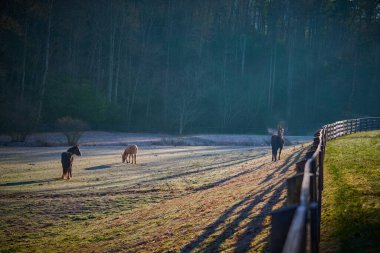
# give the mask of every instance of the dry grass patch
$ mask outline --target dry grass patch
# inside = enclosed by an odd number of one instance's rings
[[[0,179],[0,210],[2,217],[0,224],[0,243],[2,252],[28,252],[32,251],[63,252],[75,251],[86,252],[216,252],[221,251],[258,252],[267,251],[271,210],[281,207],[285,202],[285,179],[294,173],[289,167],[302,155],[302,150],[285,150],[283,159],[275,163],[270,162],[269,149],[254,149],[245,147],[201,147],[150,149],[141,150],[137,165],[121,165],[119,148],[115,147],[83,148],[85,156],[75,159],[72,181],[54,180],[60,173],[59,158],[59,149],[52,148],[52,153],[34,163],[33,174],[29,173],[28,164],[9,155],[10,160],[15,159],[11,164],[1,160],[0,164],[4,177]],[[36,150],[32,149],[34,155],[27,155],[23,158],[29,161],[42,155]],[[38,182],[38,180],[52,180],[48,182]]]

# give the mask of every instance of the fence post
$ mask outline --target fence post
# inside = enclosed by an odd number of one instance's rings
[[[299,173],[295,175],[288,178],[287,179],[287,203],[288,205],[297,204],[300,202],[300,196],[302,181],[304,173]]]
[[[314,202],[310,204],[310,229],[311,235],[310,233],[311,239],[311,252],[313,253],[317,253],[319,252],[320,232],[320,215],[319,208],[317,203]]]
[[[343,120],[323,126],[314,136],[312,146],[307,152],[304,159],[296,163],[295,169],[297,174],[287,179],[287,186],[288,196],[287,201],[288,207],[272,213],[272,236],[270,249],[274,252],[281,252],[282,249],[285,253],[309,252],[318,253],[319,251],[321,212],[321,206],[323,186],[324,164],[324,159],[326,150],[327,142],[340,136],[376,128],[380,129],[380,118],[364,118],[360,119]],[[310,173],[304,174],[306,162],[309,167]],[[295,209],[293,204],[299,204]],[[308,160],[314,156],[315,159]],[[287,230],[286,234],[282,233]]]
[[[320,151],[318,156],[319,162],[318,177],[319,175],[319,191],[322,191],[323,189],[323,181],[324,159],[324,147],[325,146],[321,145],[321,151]]]
[[[295,211],[297,207],[296,205],[292,205],[287,207],[276,210],[271,213],[271,220],[272,224],[271,228],[270,245],[270,251],[273,253],[281,253],[286,240],[287,234],[289,230]]]
[[[314,202],[317,201],[317,178],[316,174],[311,174],[310,177],[310,202]]]
[[[302,160],[296,163],[296,173],[302,173],[304,172],[304,168],[307,160]]]

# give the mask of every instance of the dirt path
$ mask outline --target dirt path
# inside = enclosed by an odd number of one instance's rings
[[[260,252],[267,251],[270,225],[270,212],[285,204],[285,179],[295,172],[290,168],[303,154],[304,150],[291,148],[284,151],[282,160],[272,163],[267,149],[257,149],[237,147],[218,147],[154,148],[142,150],[137,166],[122,165],[117,161],[120,157],[118,147],[102,149],[88,147],[84,152],[88,159],[76,158],[75,162],[74,179],[70,182],[54,179],[57,175],[57,164],[53,163],[49,155],[32,165],[27,163],[22,165],[9,154],[7,163],[0,163],[3,174],[0,183],[0,195],[2,218],[0,225],[0,245],[9,245],[7,249],[19,251],[35,250],[97,252]],[[43,157],[45,150],[34,150],[37,154],[26,155],[23,159],[29,162],[33,160],[33,156]]]

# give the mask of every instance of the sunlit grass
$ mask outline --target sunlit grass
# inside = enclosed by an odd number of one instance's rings
[[[286,200],[285,179],[294,173],[289,167],[303,151],[286,149],[282,160],[275,163],[270,162],[269,150],[248,148],[208,147],[170,148],[156,149],[142,148],[137,165],[120,164],[119,147],[84,148],[85,156],[74,158],[73,180],[58,180],[61,172],[58,149],[52,149],[52,154],[38,148],[25,149],[25,155],[14,152],[5,159],[0,161],[0,167],[2,174],[0,178],[0,252],[123,252],[127,249],[131,252],[186,252],[190,249],[194,252],[215,251],[230,252],[240,249],[247,252],[265,252],[268,248],[268,239],[270,228],[270,211],[283,206]],[[42,152],[47,153],[44,159],[40,159]]]
[[[325,164],[325,186],[323,195],[322,218],[322,252],[380,252],[380,143],[380,131],[372,131],[349,135],[329,142],[327,148]]]

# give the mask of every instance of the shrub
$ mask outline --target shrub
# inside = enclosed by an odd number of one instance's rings
[[[78,141],[83,133],[85,131],[89,129],[89,125],[84,121],[80,119],[75,119],[68,116],[66,116],[58,119],[56,125],[57,125],[57,129],[63,133],[66,136],[68,145],[74,145],[78,144]]]

